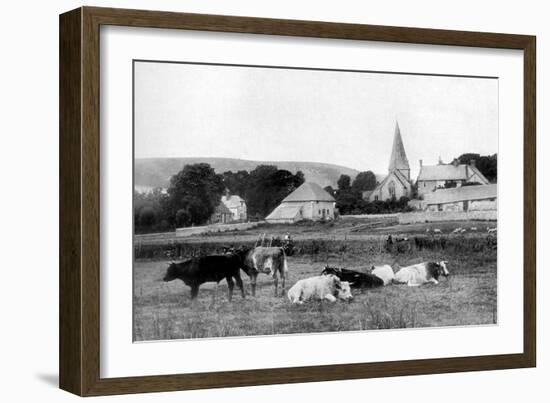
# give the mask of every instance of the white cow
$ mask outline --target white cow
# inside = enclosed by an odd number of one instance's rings
[[[384,286],[391,284],[395,276],[392,267],[389,265],[382,265],[380,266],[372,266],[371,271],[371,273],[381,279],[383,280]]]
[[[395,275],[394,282],[399,283],[406,284],[409,286],[418,286],[428,282],[438,284],[440,275],[448,276],[449,272],[447,268],[448,261],[442,261],[438,262],[425,262],[401,268]]]
[[[353,298],[349,283],[341,280],[334,275],[323,275],[299,280],[296,284],[292,286],[288,292],[288,297],[291,302],[295,304],[301,304],[306,301],[311,300],[326,300],[333,302],[337,300],[337,298],[347,301]]]

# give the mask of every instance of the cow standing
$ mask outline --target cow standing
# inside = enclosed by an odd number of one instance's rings
[[[228,298],[231,302],[234,285],[233,278],[241,291],[242,297],[245,298],[243,283],[240,276],[241,262],[240,257],[230,254],[224,255],[215,255],[193,258],[180,263],[171,263],[168,267],[165,275],[163,279],[166,282],[178,279],[182,280],[187,286],[191,287],[191,300],[197,297],[200,285],[207,282],[216,282],[217,285],[221,280],[226,279],[228,286]]]
[[[281,278],[282,282],[282,296],[285,291],[285,286],[288,269],[284,249],[280,247],[266,247],[261,246],[250,249],[242,247],[232,253],[241,259],[241,266],[243,270],[251,278],[251,284],[252,296],[256,295],[256,287],[257,277],[259,273],[270,274],[274,281],[274,295],[278,297],[278,279]]]

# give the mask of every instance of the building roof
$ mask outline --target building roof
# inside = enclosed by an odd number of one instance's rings
[[[233,208],[240,207],[244,201],[240,196],[236,195],[231,195],[227,196],[223,195],[221,199],[221,202],[227,206],[229,208]]]
[[[402,172],[396,169],[396,170],[391,171],[376,187],[376,188],[369,193],[368,196],[365,196],[365,192],[363,192],[363,198],[368,197],[369,197],[374,193],[378,192],[386,183],[392,176],[392,175],[396,177],[399,183],[400,182],[402,186],[410,190],[411,184]]]
[[[390,172],[396,169],[402,169],[409,170],[410,168],[406,154],[401,136],[400,130],[398,122],[396,122],[391,156],[388,170]]]
[[[482,184],[489,184],[489,181],[485,177],[475,166],[467,164],[454,164],[441,164],[430,166],[421,166],[417,181],[433,181],[456,180],[463,180],[468,181],[475,175],[477,175]]]
[[[332,196],[317,184],[312,182],[305,182],[284,199],[283,199],[282,203],[287,202],[319,201],[335,202],[334,196]]]
[[[429,205],[451,203],[462,201],[480,200],[497,198],[497,184],[490,184],[488,185],[480,185],[464,186],[453,188],[443,189],[439,189],[433,192],[428,193],[424,195],[424,201]]]
[[[467,169],[467,165],[440,164],[440,165],[427,166],[425,165],[421,166],[418,178],[419,181],[430,181],[453,180],[468,180]]]
[[[279,205],[273,212],[266,217],[266,221],[277,220],[295,220],[300,216],[301,212],[301,206],[289,206]]]

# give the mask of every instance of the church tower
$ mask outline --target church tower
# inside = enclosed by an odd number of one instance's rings
[[[395,170],[400,171],[410,182],[410,168],[408,160],[405,151],[402,139],[398,122],[396,121],[395,131],[394,135],[392,151],[389,164],[388,173],[390,173]]]

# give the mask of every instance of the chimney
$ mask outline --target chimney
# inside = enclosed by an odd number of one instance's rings
[[[423,160],[421,159],[420,158],[419,163],[420,168],[422,168],[423,164]]]
[[[470,166],[475,167],[476,164],[474,163],[476,162],[475,159],[471,159],[470,162]]]

